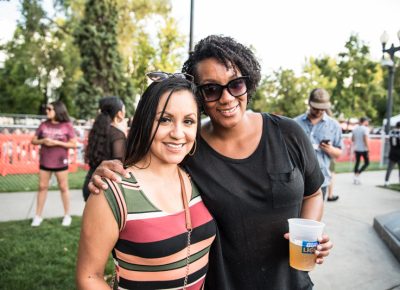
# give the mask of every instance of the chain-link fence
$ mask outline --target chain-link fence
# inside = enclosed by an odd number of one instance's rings
[[[37,191],[38,187],[39,157],[39,146],[30,144],[36,129],[46,116],[26,116],[0,115],[0,192],[33,191]],[[71,189],[81,189],[86,174],[87,166],[84,162],[84,149],[86,144],[90,126],[84,126],[76,125],[74,127],[78,143],[78,147],[74,149],[70,149],[69,163],[69,185]],[[382,146],[384,139],[379,135],[371,135],[369,144],[370,150],[370,162],[378,162],[384,159]],[[351,170],[354,157],[352,146],[351,137],[349,134],[344,134],[344,140],[343,155],[336,160],[336,162],[349,162],[349,170]],[[50,184],[52,189],[57,189],[57,183],[53,175]]]
[[[14,115],[2,115],[0,118],[0,192],[35,191],[38,189],[39,157],[39,150],[40,146],[31,144],[31,141],[38,126],[45,118],[45,116],[31,116],[27,117]],[[76,188],[82,188],[83,181],[87,170],[87,166],[84,162],[84,149],[87,142],[87,138],[90,127],[86,126],[74,126],[78,146],[74,149],[69,149],[69,184],[71,189]],[[49,182],[52,189],[57,188],[57,184],[54,174]]]

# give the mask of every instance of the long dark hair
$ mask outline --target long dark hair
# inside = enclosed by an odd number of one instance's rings
[[[67,109],[63,102],[59,100],[49,103],[53,106],[55,114],[55,121],[62,122],[69,122],[70,120]]]
[[[85,153],[85,159],[89,164],[91,168],[97,167],[102,161],[107,159],[110,155],[110,149],[109,138],[110,126],[117,113],[122,110],[124,105],[122,101],[118,97],[113,96],[102,98],[99,102],[100,112],[96,118],[92,128],[89,134],[88,140],[88,144]]]
[[[131,166],[144,158],[149,151],[153,140],[161,120],[164,114],[165,109],[172,94],[178,91],[186,90],[192,93],[197,105],[197,113],[198,117],[197,124],[197,131],[196,140],[200,134],[201,119],[199,102],[195,94],[196,89],[193,83],[185,79],[176,77],[169,77],[169,78],[160,82],[154,82],[149,85],[141,97],[137,107],[127,139],[127,147],[124,164],[125,168]],[[152,131],[157,109],[161,96],[168,91],[169,93],[168,97],[165,103],[159,120],[156,129],[152,135]]]
[[[248,97],[249,102],[252,96],[255,91],[261,78],[261,67],[253,52],[248,48],[230,37],[217,35],[211,35],[199,41],[196,45],[193,52],[190,53],[188,58],[183,65],[182,72],[187,73],[194,76],[195,82],[198,83],[199,76],[197,72],[197,64],[201,61],[210,58],[214,58],[228,69],[232,67],[234,71],[239,70],[243,76],[249,76],[249,80],[247,81]]]

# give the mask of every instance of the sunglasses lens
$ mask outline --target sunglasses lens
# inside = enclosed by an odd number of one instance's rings
[[[238,97],[245,94],[247,92],[247,88],[245,79],[241,78],[233,80],[232,81],[228,83],[227,87],[230,94],[235,97]]]
[[[221,86],[217,84],[209,84],[201,86],[200,90],[205,101],[208,102],[214,101],[219,99],[222,93],[222,86]]]
[[[146,75],[153,81],[156,82],[160,82],[168,78],[170,76],[167,73],[163,72],[151,72]]]

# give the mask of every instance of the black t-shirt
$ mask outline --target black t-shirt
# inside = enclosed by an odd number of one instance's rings
[[[227,289],[280,289],[310,289],[313,285],[307,273],[295,270],[289,267],[288,256],[288,242],[283,236],[288,230],[287,218],[299,217],[303,198],[316,192],[323,182],[324,178],[319,168],[316,156],[308,137],[297,123],[290,119],[267,114],[263,114],[263,133],[257,149],[247,158],[238,160],[224,156],[213,150],[202,138],[195,155],[186,162],[187,169],[202,193],[202,198],[218,224],[218,236],[211,249],[208,275],[206,279],[206,289],[220,290]]]
[[[400,129],[394,129],[390,131],[389,136],[390,149],[389,154],[389,159],[393,161],[398,162],[400,161]]]
[[[107,142],[102,146],[107,146],[108,148],[108,155],[103,158],[100,162],[95,163],[95,161],[93,160],[89,160],[89,164],[92,171],[94,171],[101,162],[105,160],[110,160],[117,159],[121,161],[122,161],[125,156],[126,146],[126,138],[125,134],[121,130],[117,128],[112,125],[110,125],[109,132],[107,138]]]

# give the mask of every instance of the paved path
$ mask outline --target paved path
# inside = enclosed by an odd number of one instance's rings
[[[384,176],[384,171],[366,172],[362,174],[362,185],[352,185],[352,174],[338,174],[334,192],[340,195],[338,202],[326,203],[323,220],[326,224],[326,230],[334,244],[331,254],[323,265],[311,272],[311,277],[315,285],[315,290],[329,290],[344,289],[353,290],[357,289],[368,290],[379,290],[400,289],[400,263],[376,233],[372,226],[374,217],[400,210],[400,192],[377,187],[377,184],[383,184]],[[392,181],[397,175],[397,171],[392,174]]]
[[[362,185],[352,185],[352,174],[338,174],[335,189],[335,193],[340,195],[338,202],[326,203],[323,220],[326,224],[326,231],[334,242],[334,248],[324,264],[311,272],[311,276],[315,286],[314,290],[352,290],[356,289],[367,290],[400,290],[400,264],[388,248],[378,236],[372,226],[374,217],[400,210],[400,193],[375,186],[383,183],[384,171],[365,172],[362,177]],[[11,193],[9,194],[0,194],[0,221],[25,219],[34,216],[35,193]],[[55,217],[63,215],[60,193],[52,190],[49,194],[44,211],[44,217]],[[80,190],[71,190],[71,206],[73,215],[82,215],[84,204]],[[392,180],[397,176],[397,171],[392,174]]]

